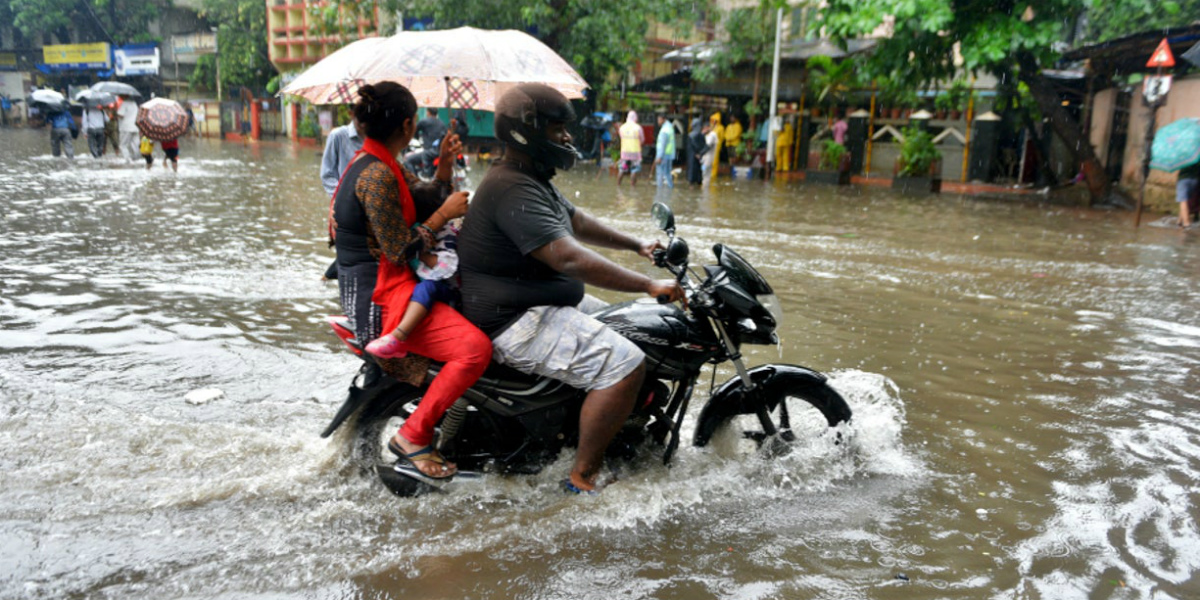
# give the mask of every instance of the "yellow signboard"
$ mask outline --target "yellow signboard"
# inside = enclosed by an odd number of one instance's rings
[[[15,53],[9,52],[0,52],[0,69],[15,69],[17,66],[17,57]]]
[[[43,47],[43,60],[46,65],[70,65],[109,66],[111,62],[111,53],[108,43],[101,42],[99,43],[56,45],[48,45]]]

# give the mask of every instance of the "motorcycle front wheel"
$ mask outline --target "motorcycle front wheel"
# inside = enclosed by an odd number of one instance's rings
[[[851,419],[852,411],[840,394],[826,383],[823,375],[807,369],[786,365],[770,365],[752,370],[750,374],[756,385],[754,390],[746,392],[738,381],[731,381],[714,393],[701,412],[697,425],[694,440],[694,446],[706,446],[717,433],[732,427],[742,439],[751,440],[760,451],[770,439],[770,451],[784,450],[789,445],[800,443],[825,435],[832,429]]]

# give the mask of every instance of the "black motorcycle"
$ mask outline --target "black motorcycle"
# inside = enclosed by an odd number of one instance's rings
[[[654,253],[655,265],[672,273],[686,290],[684,307],[647,298],[609,306],[593,316],[638,345],[646,353],[647,377],[630,418],[609,447],[608,456],[632,458],[650,442],[661,448],[663,464],[669,463],[680,442],[680,429],[704,365],[731,362],[738,374],[715,389],[699,413],[692,444],[706,446],[722,428],[734,424],[748,428],[740,433],[766,452],[779,453],[804,436],[796,435],[806,427],[823,432],[851,419],[851,409],[820,372],[796,365],[769,364],[747,369],[739,349],[744,344],[778,344],[776,330],[781,314],[771,286],[743,257],[721,244],[714,245],[717,264],[703,266],[703,276],[688,267],[689,246],[674,234],[674,217],[669,207],[656,202],[651,214],[670,239],[666,249]],[[447,412],[439,425],[435,443],[439,451],[460,468],[454,480],[477,477],[482,473],[535,474],[555,459],[563,447],[573,445],[577,438],[579,413],[585,393],[554,380],[524,374],[495,363]],[[394,493],[405,497],[429,492],[447,483],[429,480],[408,463],[397,463],[385,448],[388,438],[413,411],[438,368],[432,367],[424,385],[417,388],[388,378],[362,347],[343,316],[328,319],[336,333],[364,363],[351,385],[348,397],[321,437],[328,437],[352,416],[355,430],[354,456],[361,466],[374,470]]]

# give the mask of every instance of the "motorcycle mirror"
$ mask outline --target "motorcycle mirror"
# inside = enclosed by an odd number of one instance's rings
[[[665,258],[668,264],[675,266],[681,266],[686,264],[689,256],[689,248],[686,242],[681,238],[673,237],[668,245]]]
[[[665,232],[672,236],[675,228],[673,214],[670,208],[666,205],[660,202],[652,204],[651,215],[657,226],[661,230]]]

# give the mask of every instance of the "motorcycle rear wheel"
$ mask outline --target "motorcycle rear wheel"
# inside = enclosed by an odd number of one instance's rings
[[[435,487],[397,473],[394,469],[396,458],[387,448],[388,441],[411,414],[415,404],[422,396],[422,391],[410,388],[374,403],[366,408],[360,416],[357,423],[354,455],[358,463],[366,471],[375,473],[383,484],[394,494],[401,497],[414,497],[437,491]]]

